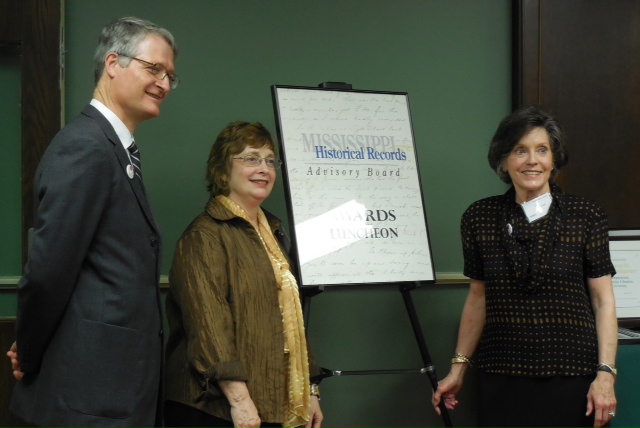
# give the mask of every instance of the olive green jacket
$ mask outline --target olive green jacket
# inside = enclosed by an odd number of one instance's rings
[[[216,380],[238,380],[245,381],[263,422],[279,423],[283,421],[286,396],[285,381],[286,367],[282,318],[279,305],[277,284],[268,255],[256,231],[250,223],[232,213],[212,197],[204,212],[189,225],[177,243],[170,275],[170,287],[166,303],[166,309],[170,330],[166,353],[166,399],[180,402],[221,418],[231,420],[229,405]],[[279,220],[265,211],[274,236],[280,238],[285,237]],[[313,365],[312,371],[315,376],[321,370]]]

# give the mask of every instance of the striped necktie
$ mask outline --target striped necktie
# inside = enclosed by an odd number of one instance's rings
[[[140,180],[142,180],[141,164],[140,159],[140,153],[133,139],[132,142],[128,149],[132,163],[134,167],[135,174],[137,175]]]

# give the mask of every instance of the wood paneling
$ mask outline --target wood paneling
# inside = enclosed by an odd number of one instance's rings
[[[9,404],[14,386],[16,381],[13,375],[10,360],[4,355],[6,351],[10,349],[11,344],[15,341],[15,318],[0,318],[0,349],[2,352],[2,358],[0,358],[0,426],[5,427],[30,426],[23,421],[12,414],[8,409]]]
[[[61,127],[61,24],[61,7],[60,0],[29,0],[24,2],[25,12],[22,16],[23,27],[22,98],[22,190],[23,210],[22,261],[26,263],[27,253],[28,229],[33,227],[34,212],[33,201],[33,183],[35,171],[43,153],[51,140]]]
[[[538,104],[556,116],[565,130],[571,160],[559,176],[558,183],[566,192],[586,196],[602,205],[608,213],[611,228],[640,228],[640,199],[636,197],[640,188],[640,169],[636,166],[640,157],[640,40],[640,2],[633,0],[616,0],[615,5],[605,1],[564,0],[518,0],[514,6],[514,107],[525,104]]]
[[[28,229],[33,227],[33,184],[34,174],[44,150],[61,126],[61,83],[62,79],[61,54],[62,29],[61,24],[61,0],[0,0],[0,45],[15,46],[21,57],[22,151],[22,261],[26,263],[28,235]]]
[[[61,0],[0,0],[0,46],[10,47],[3,50],[3,55],[20,55],[21,85],[22,183],[22,261],[26,262],[28,229],[33,226],[33,180],[36,168],[45,149],[61,125],[61,21]],[[9,360],[4,355],[14,340],[15,319],[0,319],[0,351],[2,355],[0,366],[0,426],[25,426],[23,422],[7,411],[15,381],[13,377]]]
[[[21,39],[21,20],[16,18],[22,16],[22,2],[14,0],[0,0],[0,43],[5,44],[9,44],[15,42],[19,42]]]

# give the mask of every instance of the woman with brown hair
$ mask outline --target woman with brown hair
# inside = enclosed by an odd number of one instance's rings
[[[210,198],[204,211],[189,225],[177,244],[170,274],[170,287],[167,299],[167,315],[171,331],[167,346],[167,369],[165,413],[167,426],[308,426],[320,427],[322,419],[317,385],[311,383],[311,372],[320,374],[320,368],[313,365],[308,350],[297,284],[286,252],[288,244],[280,221],[260,206],[272,191],[281,161],[275,156],[275,146],[269,132],[260,123],[232,122],[218,136],[209,155],[207,177]]]

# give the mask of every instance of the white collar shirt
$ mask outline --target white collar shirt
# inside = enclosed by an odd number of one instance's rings
[[[121,119],[117,117],[117,115],[102,103],[96,99],[92,99],[90,103],[93,106],[106,118],[113,127],[120,140],[121,143],[125,149],[131,163],[130,151],[129,153],[128,147],[132,144],[133,140],[133,136]]]

